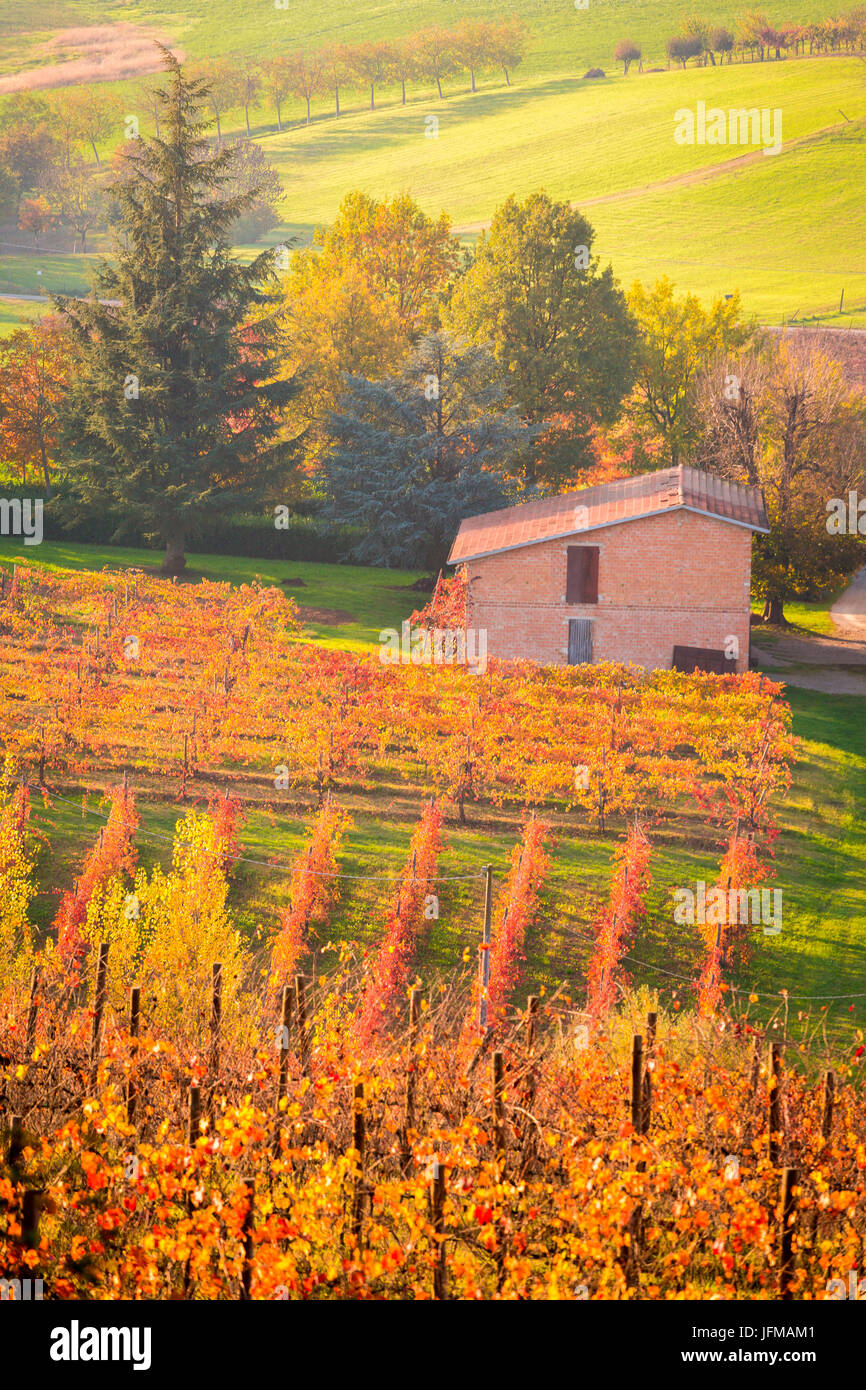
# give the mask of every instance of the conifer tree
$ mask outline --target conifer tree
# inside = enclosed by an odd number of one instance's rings
[[[243,502],[248,507],[282,463],[285,446],[277,440],[281,408],[294,394],[293,383],[276,380],[273,325],[264,306],[274,269],[274,251],[266,251],[244,266],[230,254],[230,228],[255,199],[256,190],[229,195],[236,155],[231,149],[212,151],[205,136],[207,89],[201,80],[188,78],[172,54],[163,49],[167,79],[159,91],[161,137],[131,141],[124,168],[110,191],[116,206],[113,258],[97,270],[92,297],[84,301],[56,300],[68,317],[82,361],[64,410],[64,439],[81,505],[112,507],[166,544],[164,571],[178,574],[184,567],[187,540],[206,535],[210,518]]]

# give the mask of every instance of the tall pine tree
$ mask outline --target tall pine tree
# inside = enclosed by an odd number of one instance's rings
[[[165,572],[178,573],[185,567],[185,546],[191,537],[206,537],[208,521],[230,508],[256,501],[284,460],[285,447],[278,438],[281,407],[295,394],[293,383],[277,380],[274,331],[264,306],[274,269],[274,251],[265,251],[245,266],[231,255],[229,230],[256,198],[256,190],[232,196],[225,191],[232,178],[233,149],[211,151],[200,116],[208,95],[204,82],[186,78],[174,55],[163,49],[168,81],[159,93],[161,138],[132,140],[124,169],[111,190],[116,206],[113,258],[97,270],[92,297],[80,302],[59,298],[57,304],[68,316],[81,361],[64,411],[64,440],[79,498],[89,506],[112,506],[165,543]]]
[[[512,475],[518,455],[533,440],[535,431],[502,403],[501,373],[490,353],[483,347],[454,340],[441,329],[424,335],[397,375],[377,382],[349,375],[339,409],[330,413],[328,423],[330,446],[323,460],[322,479],[327,500],[325,513],[334,524],[355,528],[361,533],[351,556],[360,563],[405,567],[443,564],[462,518],[504,506],[526,492]]]

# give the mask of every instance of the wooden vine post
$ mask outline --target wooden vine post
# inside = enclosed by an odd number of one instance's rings
[[[218,1079],[220,1064],[221,1027],[222,1015],[222,962],[212,962],[212,993],[210,1067],[212,1079],[212,1088],[216,1087]]]
[[[770,1046],[770,1061],[768,1081],[769,1095],[769,1117],[768,1156],[771,1164],[778,1165],[781,1147],[781,1043],[773,1042]]]
[[[409,1008],[409,1056],[406,1079],[405,1107],[402,1143],[402,1165],[404,1174],[411,1172],[412,1156],[410,1134],[415,1128],[416,1089],[417,1083],[416,1056],[420,1018],[420,990],[414,986],[410,991]]]
[[[298,973],[294,978],[294,991],[295,1013],[297,1024],[299,1058],[301,1069],[304,1075],[308,1075],[309,1065],[309,1043],[306,1012],[306,978]]]
[[[101,941],[99,947],[99,951],[96,976],[91,1038],[90,1058],[91,1068],[91,1089],[96,1085],[100,1048],[102,1020],[106,995],[107,968],[109,947],[108,941]]]
[[[139,986],[132,986],[129,992],[129,1032],[131,1043],[126,1092],[127,1123],[134,1126],[137,1103],[137,1091],[135,1071],[137,1061],[138,1043],[140,1028],[140,1001],[141,991]]]
[[[363,1081],[356,1081],[354,1087],[352,1148],[355,1152],[357,1166],[352,1199],[352,1209],[351,1228],[356,1250],[360,1251],[362,1239],[364,1195],[365,1194],[364,1177],[366,1149],[365,1114],[365,1096]]]
[[[781,1300],[790,1301],[793,1297],[794,1255],[793,1248],[797,1205],[795,1188],[798,1181],[798,1170],[793,1167],[785,1167],[782,1172],[780,1229],[780,1261],[779,1292]]]
[[[243,1258],[240,1293],[240,1301],[251,1301],[252,1278],[254,1263],[254,1215],[255,1187],[252,1181],[247,1186],[247,1204],[242,1225]]]
[[[435,1158],[433,1165],[433,1174],[430,1184],[430,1195],[431,1215],[435,1244],[436,1245],[433,1272],[433,1298],[443,1301],[446,1297],[446,1274],[444,1233],[445,1229],[444,1214],[446,1187],[446,1172],[445,1165]]]
[[[480,949],[480,978],[479,1025],[482,1032],[486,1031],[488,1018],[488,996],[490,973],[490,956],[492,917],[492,869],[489,864],[484,867],[485,881],[485,900],[482,943]]]

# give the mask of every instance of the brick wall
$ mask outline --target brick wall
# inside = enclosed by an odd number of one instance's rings
[[[739,642],[739,656],[730,669],[747,670],[749,641],[749,593],[752,533],[744,528],[682,509],[493,555],[468,563],[469,593],[467,624],[487,631],[488,655],[507,659],[530,658],[543,663],[564,664],[567,660],[569,618],[589,618],[593,625],[593,661],[630,661],[649,669],[671,667],[674,645],[723,649],[731,635]],[[567,545],[584,543],[599,546],[598,604],[565,605]]]

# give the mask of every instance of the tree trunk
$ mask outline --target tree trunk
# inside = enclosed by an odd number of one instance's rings
[[[218,114],[216,115],[217,137],[217,143],[219,147],[221,144],[221,129],[220,118]]]
[[[282,132],[281,113],[281,105],[278,99],[276,105],[278,120],[278,131]]]
[[[471,84],[471,92],[474,93],[476,92],[476,88],[475,75],[474,69],[470,68]]]
[[[40,437],[40,446],[46,494],[49,499],[52,495],[50,476],[44,437]]]
[[[439,97],[441,100],[442,98],[441,80],[437,75],[436,80]]]
[[[402,98],[402,104],[405,105],[406,103],[406,85],[405,78],[401,78]]]
[[[765,601],[762,616],[762,622],[782,626],[787,625],[783,610],[783,606],[784,602],[782,598],[774,595],[768,595]]]
[[[166,549],[162,569],[163,573],[170,576],[180,575],[186,567],[186,562],[184,550],[185,536],[182,529],[176,529],[166,539]]]
[[[509,73],[507,67],[503,66],[503,70],[505,77],[507,87],[510,86],[510,80]]]
[[[370,92],[370,109],[373,110],[375,109],[374,93],[374,85],[375,84],[371,83]]]
[[[248,106],[245,106],[245,121],[247,134],[248,138],[251,138],[251,132],[249,118],[249,110]]]
[[[311,99],[308,94],[305,99],[306,101],[306,123],[310,124],[311,120],[310,105]]]
[[[97,166],[100,167],[100,160],[95,142],[92,138],[90,142],[93,150]]]
[[[339,86],[335,86],[335,113],[338,118],[341,113],[340,111],[339,92]]]

